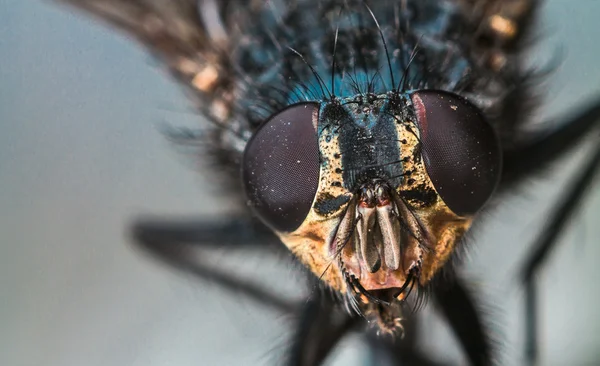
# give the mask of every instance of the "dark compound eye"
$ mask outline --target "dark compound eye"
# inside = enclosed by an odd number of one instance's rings
[[[411,97],[416,114],[423,149],[422,154],[427,172],[439,194],[449,208],[459,215],[471,215],[482,207],[494,191],[500,178],[502,157],[499,143],[493,128],[487,122],[479,109],[462,97],[447,92],[431,90],[423,90],[412,93]]]
[[[290,232],[298,228],[306,218],[311,208],[318,187],[320,171],[318,138],[316,129],[319,106],[315,103],[303,103],[291,106],[269,118],[255,133],[246,146],[242,166],[242,175],[246,194],[253,208],[262,220],[277,231]]]

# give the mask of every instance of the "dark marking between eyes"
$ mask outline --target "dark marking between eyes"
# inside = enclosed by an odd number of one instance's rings
[[[400,192],[401,197],[410,202],[419,206],[423,207],[428,206],[436,202],[438,196],[436,192],[432,189],[424,185],[420,185],[412,189],[408,190],[404,190]]]
[[[340,207],[347,203],[350,199],[350,197],[346,195],[341,195],[336,197],[328,193],[324,193],[318,197],[314,205],[314,208],[317,213],[324,216],[327,216],[332,214],[339,210]]]

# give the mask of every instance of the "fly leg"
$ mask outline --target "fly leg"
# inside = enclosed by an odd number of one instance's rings
[[[252,248],[275,251],[282,256],[290,256],[290,254],[269,229],[246,215],[226,220],[212,221],[188,220],[188,221],[142,220],[132,225],[132,236],[137,247],[149,253],[163,262],[179,270],[210,281],[253,300],[276,311],[286,314],[300,313],[285,364],[289,366],[307,366],[320,365],[343,337],[360,323],[363,319],[357,316],[352,316],[342,308],[340,303],[327,295],[323,295],[319,291],[300,308],[298,304],[265,289],[256,284],[230,274],[205,262],[194,253],[197,248],[226,248],[232,250],[242,248]],[[318,281],[310,275],[314,289]]]
[[[256,220],[248,219],[247,215],[218,221],[171,221],[149,220],[139,221],[133,225],[132,235],[138,247],[177,269],[190,273],[203,279],[207,279],[237,293],[242,293],[247,297],[280,312],[289,314],[298,311],[298,305],[243,279],[228,274],[197,259],[192,253],[196,247],[233,249],[240,248],[252,248],[281,251],[278,253],[289,257],[289,253],[270,230]],[[315,296],[307,301],[301,310],[286,362],[287,366],[305,366],[320,365],[345,335],[354,328],[363,319],[356,316],[352,316],[328,295],[324,295],[317,291]],[[316,277],[312,282],[317,285]]]
[[[346,335],[365,321],[360,316],[353,315],[341,308],[341,304],[329,294],[318,293],[307,301],[302,310],[298,319],[295,333],[292,340],[285,365],[290,366],[315,366],[323,364],[327,357],[340,341]]]
[[[470,365],[475,366],[488,366],[492,364],[492,347],[490,339],[482,321],[470,290],[457,275],[452,275],[443,283],[441,283],[433,289],[433,295],[436,302],[437,308],[445,318],[462,347]]]
[[[240,216],[236,218],[223,219],[212,221],[191,220],[187,221],[141,220],[132,225],[131,234],[137,248],[142,250],[170,266],[199,278],[210,281],[238,294],[242,294],[258,303],[283,313],[291,313],[297,308],[296,304],[290,300],[269,291],[256,283],[232,274],[209,263],[198,254],[198,248],[224,248],[231,249],[240,248],[261,247],[266,250],[280,250],[283,254],[284,248],[273,234],[263,225],[249,218]]]
[[[132,238],[141,244],[160,241],[165,242],[175,242],[179,244],[197,244],[201,242],[203,247],[210,247],[219,248],[225,246],[229,248],[239,248],[255,246],[261,246],[283,251],[285,247],[280,244],[278,238],[266,227],[261,223],[247,215],[241,215],[237,217],[220,218],[215,220],[198,219],[176,220],[154,219],[150,218],[137,220],[131,227]]]
[[[535,365],[538,359],[537,318],[537,287],[535,283],[535,277],[549,255],[559,235],[578,208],[586,192],[591,186],[600,161],[600,149],[597,148],[582,169],[580,175],[574,179],[566,194],[553,210],[547,225],[542,231],[534,246],[532,252],[527,259],[521,273],[521,277],[525,287],[526,295],[525,304],[526,330],[525,356],[529,365]],[[600,101],[597,101],[573,119],[563,124],[555,131],[546,134],[530,143],[505,153],[503,176],[500,189],[504,191],[544,168],[579,144],[587,136],[594,136],[597,142],[600,135]]]
[[[505,150],[503,157],[503,171],[499,189],[501,193],[508,190],[527,178],[542,170],[576,146],[586,137],[593,133],[600,137],[600,100],[596,100],[593,104],[569,121],[560,124],[560,127],[552,131],[544,131],[533,137],[527,142],[513,148]]]
[[[521,276],[526,292],[525,304],[526,330],[525,356],[529,365],[536,365],[538,360],[538,347],[537,326],[538,322],[537,311],[537,287],[535,282],[536,276],[549,256],[559,236],[577,210],[587,192],[593,184],[594,178],[600,167],[600,146],[598,146],[579,174],[568,189],[566,194],[553,210],[547,223],[533,246],[533,250],[529,255],[522,270]]]

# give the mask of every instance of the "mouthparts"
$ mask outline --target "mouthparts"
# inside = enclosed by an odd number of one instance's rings
[[[388,304],[395,299],[405,300],[419,280],[424,252],[430,250],[429,235],[417,217],[385,181],[378,179],[374,179],[362,185],[356,195],[350,202],[338,228],[330,247],[332,254],[338,258],[338,263],[348,287],[366,303],[370,302]]]

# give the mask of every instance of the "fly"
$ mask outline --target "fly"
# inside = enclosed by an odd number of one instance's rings
[[[379,340],[393,350],[404,327],[428,293],[436,299],[471,364],[488,365],[494,359],[491,343],[471,295],[454,271],[457,256],[464,248],[464,237],[487,203],[560,156],[590,134],[598,134],[598,107],[592,107],[558,129],[531,136],[523,136],[532,75],[523,63],[523,47],[539,6],[537,0],[371,1],[365,0],[191,1],[62,0],[96,15],[130,34],[147,47],[186,90],[200,112],[215,127],[205,149],[234,172],[232,180],[243,174],[239,190],[262,226],[249,217],[197,233],[193,240],[205,241],[227,232],[237,244],[253,239],[268,241],[275,235],[312,274],[312,280],[333,293],[333,301],[313,292],[288,358],[293,365],[319,365],[339,339],[366,320],[391,338]],[[167,243],[192,240],[179,230],[146,223],[136,226],[135,233],[141,244],[171,260],[186,262],[164,248]],[[557,207],[553,228],[561,228],[593,180],[600,158],[598,148],[574,183],[568,202]],[[545,236],[526,268],[524,280],[529,295],[528,304],[536,304],[533,276],[556,237]],[[536,360],[535,321],[530,324],[527,352],[531,364]],[[397,362],[426,358],[417,347],[405,347]],[[239,227],[256,227],[254,239],[247,236]],[[195,136],[171,136],[185,141]]]

